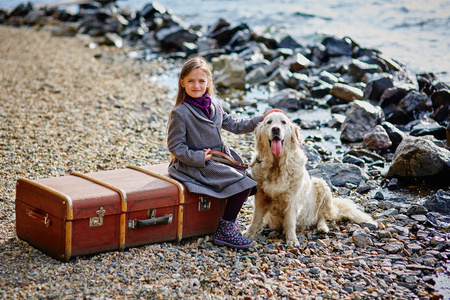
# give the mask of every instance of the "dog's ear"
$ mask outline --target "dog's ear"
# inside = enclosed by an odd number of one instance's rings
[[[291,129],[292,129],[294,134],[292,136],[293,142],[296,143],[301,146],[304,143],[302,133],[301,135],[300,127],[294,124],[290,125],[292,126]]]
[[[256,126],[256,127],[254,131],[256,142],[256,148],[258,153],[262,153],[263,152],[264,144],[263,139],[262,141],[263,135],[263,121]]]

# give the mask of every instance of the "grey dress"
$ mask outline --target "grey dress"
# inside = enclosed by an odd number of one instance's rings
[[[226,113],[219,102],[213,99],[210,110],[211,119],[207,118],[199,109],[187,103],[183,103],[172,110],[168,127],[167,145],[169,150],[175,158],[168,170],[172,177],[182,182],[190,192],[209,195],[218,198],[225,198],[256,186],[256,182],[247,176],[245,169],[233,167],[213,160],[205,161],[204,149],[218,150],[232,157],[242,163],[242,158],[234,151],[224,144],[221,134],[221,128],[236,134],[250,133],[254,130],[258,123],[262,121],[262,116],[258,116],[248,119],[237,119]]]

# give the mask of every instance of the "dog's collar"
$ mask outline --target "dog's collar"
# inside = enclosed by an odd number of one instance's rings
[[[261,161],[259,154],[258,156],[256,156],[252,164],[251,165],[252,168],[256,163],[260,164],[258,163],[262,163],[262,159]]]

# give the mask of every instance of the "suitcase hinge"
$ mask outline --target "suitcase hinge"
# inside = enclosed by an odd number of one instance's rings
[[[96,211],[98,217],[91,217],[90,220],[90,227],[102,226],[103,224],[103,219],[105,212],[105,211],[102,206],[100,209]]]
[[[204,196],[200,196],[199,198],[200,200],[198,208],[198,211],[201,211],[210,210],[211,205],[211,201],[210,201],[206,199],[208,197]]]

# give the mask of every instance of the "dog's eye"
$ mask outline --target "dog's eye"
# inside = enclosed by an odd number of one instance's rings
[[[284,124],[288,123],[287,122],[283,120],[281,123]]]
[[[266,124],[271,124],[272,122],[272,120],[270,120],[266,122],[268,123]]]

